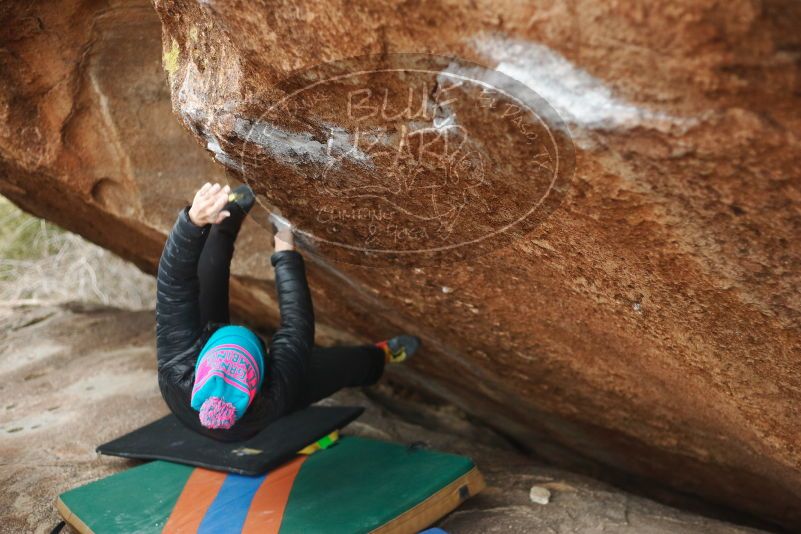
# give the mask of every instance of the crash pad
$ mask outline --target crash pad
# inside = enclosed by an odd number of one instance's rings
[[[57,507],[64,519],[80,532],[125,533],[129,532],[272,533],[288,534],[316,532],[337,533],[415,533],[432,524],[484,488],[484,480],[471,460],[466,457],[376,440],[349,436],[340,438],[339,442],[310,456],[297,456],[280,467],[260,476],[247,476],[220,472],[157,460],[141,465],[64,493],[57,499]]]
[[[292,458],[297,452],[331,433],[345,426],[363,413],[363,407],[334,407],[312,406],[278,419],[252,438],[244,441],[230,443],[218,441],[199,434],[183,425],[174,415],[167,416],[119,438],[99,446],[96,450],[102,454],[148,460],[163,460],[247,475],[260,475]]]

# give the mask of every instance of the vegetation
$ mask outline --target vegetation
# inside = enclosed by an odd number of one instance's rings
[[[0,300],[6,303],[83,301],[94,302],[135,309],[152,307],[156,287],[152,278],[140,272],[136,267],[93,244],[44,220],[26,214],[5,198],[0,197]]]

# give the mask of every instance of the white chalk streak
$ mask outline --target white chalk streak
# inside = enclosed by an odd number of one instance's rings
[[[308,132],[292,132],[284,130],[272,124],[262,121],[254,121],[238,118],[235,123],[234,128],[235,133],[242,139],[260,146],[266,150],[278,160],[288,164],[312,163],[325,164],[344,157],[360,163],[370,163],[370,157],[351,143],[351,135],[344,129],[340,127],[328,127],[328,137],[325,143],[317,140]]]
[[[602,81],[576,66],[557,52],[542,44],[496,36],[474,38],[472,43],[476,50],[497,63],[496,70],[525,84],[537,93],[559,112],[563,119],[574,125],[590,129],[615,130],[643,126],[661,129],[675,125],[688,127],[696,123],[695,119],[678,117],[632,104],[617,97]]]

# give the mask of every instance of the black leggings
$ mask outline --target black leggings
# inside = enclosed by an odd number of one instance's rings
[[[355,387],[375,384],[383,373],[385,361],[384,351],[372,345],[322,348],[316,346],[309,356],[305,381],[298,404],[294,409],[299,409],[329,396],[344,387]],[[234,210],[231,216],[220,224],[212,226],[200,256],[198,266],[200,289],[199,305],[202,325],[212,322],[230,324],[229,301],[229,287],[230,265],[234,250],[234,244],[244,216]]]

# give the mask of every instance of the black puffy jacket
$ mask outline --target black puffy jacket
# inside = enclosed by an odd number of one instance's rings
[[[201,426],[198,412],[191,407],[190,401],[195,375],[195,364],[200,351],[213,332],[223,325],[217,324],[200,325],[197,263],[210,226],[197,227],[189,220],[188,209],[183,209],[168,238],[160,260],[157,281],[157,351],[159,384],[162,396],[173,413],[188,427],[202,434],[224,441],[239,441],[252,436],[273,420],[297,408],[301,386],[314,337],[314,315],[302,256],[294,251],[283,251],[272,254],[271,262],[275,269],[275,281],[281,318],[280,325],[265,351],[265,375],[262,387],[243,416],[229,430],[213,430]]]

